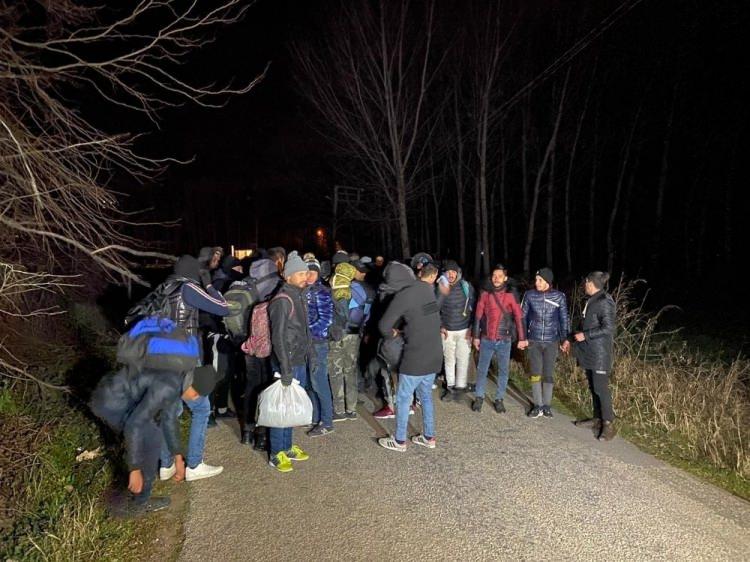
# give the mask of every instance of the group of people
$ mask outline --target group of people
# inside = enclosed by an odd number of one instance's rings
[[[203,462],[207,430],[217,418],[238,416],[242,443],[267,452],[270,466],[280,472],[292,472],[294,463],[310,457],[294,440],[293,428],[264,428],[255,423],[259,394],[278,378],[285,387],[296,381],[309,393],[314,413],[306,434],[316,439],[333,433],[337,422],[356,420],[360,392],[376,382],[384,405],[372,414],[377,419],[395,418],[395,434],[377,441],[385,449],[404,452],[408,442],[431,449],[437,445],[432,396],[438,375],[444,376],[439,398],[450,402],[473,391],[472,411],[482,411],[491,361],[497,360],[497,389],[492,405],[497,413],[503,413],[513,346],[525,353],[533,400],[528,417],[551,417],[555,364],[559,352],[573,352],[586,373],[592,396],[593,416],[575,424],[592,427],[600,441],[614,437],[612,402],[608,387],[615,323],[615,303],[606,292],[608,273],[596,271],[586,277],[584,287],[588,298],[579,330],[571,331],[566,295],[553,287],[554,273],[546,267],[536,271],[533,288],[520,295],[505,266],[497,264],[479,290],[463,277],[461,267],[453,260],[438,261],[422,251],[404,262],[337,251],[328,262],[279,247],[257,251],[252,259],[239,260],[217,248],[203,248],[197,258],[186,254],[177,261],[172,275],[153,292],[161,296],[161,312],[202,343],[197,368],[173,374],[127,368],[103,378],[92,400],[92,411],[125,436],[129,477],[129,511],[134,514],[165,508],[170,499],[150,495],[156,478],[192,481],[220,474],[224,468]],[[187,447],[183,448],[176,424],[184,405],[192,412]],[[422,434],[407,436],[408,418],[420,409],[423,416]],[[479,352],[474,385],[468,380],[473,348]]]

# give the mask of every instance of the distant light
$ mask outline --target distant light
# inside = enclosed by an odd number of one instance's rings
[[[316,231],[316,233],[317,237],[322,238],[325,234],[325,233],[324,229],[320,228],[319,227]]]

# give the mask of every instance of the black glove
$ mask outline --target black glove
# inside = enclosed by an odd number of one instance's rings
[[[292,384],[293,379],[293,375],[291,373],[287,374],[282,374],[281,379],[282,385],[286,387]]]

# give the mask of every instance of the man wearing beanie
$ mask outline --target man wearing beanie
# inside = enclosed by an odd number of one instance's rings
[[[441,399],[458,400],[466,389],[468,368],[471,351],[471,334],[470,327],[472,322],[475,296],[473,287],[463,279],[461,269],[454,260],[446,260],[444,266],[447,283],[447,291],[438,291],[437,300],[440,312],[446,382],[447,387]]]
[[[558,354],[558,346],[561,351],[567,353],[570,345],[567,340],[569,333],[569,316],[566,297],[563,292],[550,288],[555,276],[550,268],[544,267],[537,271],[535,277],[535,289],[525,292],[521,305],[528,342],[523,345],[519,344],[520,349],[527,348],[534,406],[527,415],[531,417],[552,417],[551,402],[554,382],[553,378],[555,362]]]
[[[285,282],[275,297],[271,300],[268,308],[272,343],[272,353],[276,361],[283,386],[292,384],[293,379],[297,379],[303,388],[307,387],[307,365],[311,344],[310,334],[308,326],[307,304],[303,291],[306,286],[308,267],[295,250],[287,256],[283,271]],[[270,428],[270,465],[281,472],[289,472],[293,470],[292,461],[306,461],[309,457],[299,446],[292,444],[293,428],[289,428]]]
[[[312,353],[309,363],[309,371],[312,390],[311,398],[313,405],[313,420],[314,427],[307,434],[312,437],[324,436],[333,431],[333,410],[332,397],[328,374],[328,341],[329,329],[332,323],[334,307],[330,288],[323,284],[320,277],[321,267],[317,259],[310,254],[305,261],[308,267],[307,280],[307,287],[305,294],[308,307],[308,324],[312,342]]]

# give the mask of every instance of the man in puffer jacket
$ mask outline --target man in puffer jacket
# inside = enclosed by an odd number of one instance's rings
[[[471,351],[471,328],[475,298],[474,289],[468,282],[462,279],[462,270],[454,260],[446,260],[444,268],[448,283],[446,292],[438,291],[437,300],[440,311],[445,373],[447,387],[442,397],[443,401],[450,398],[458,400],[466,389],[468,368]]]
[[[524,317],[524,323],[528,337],[528,344],[518,347],[522,349],[527,348],[534,406],[527,415],[531,417],[552,417],[551,402],[554,383],[553,377],[555,364],[559,349],[567,354],[570,345],[567,340],[569,332],[569,316],[566,297],[561,291],[550,288],[554,278],[552,270],[546,267],[537,271],[535,277],[535,289],[527,291],[524,295],[521,307]]]
[[[321,268],[319,261],[313,256],[307,256],[306,263],[308,268],[307,281],[308,286],[305,292],[308,308],[308,323],[312,340],[312,354],[309,364],[310,379],[312,390],[311,398],[313,405],[313,420],[314,427],[307,433],[311,437],[323,436],[333,432],[333,410],[332,395],[328,375],[328,343],[329,329],[333,320],[334,305],[330,289],[322,283],[320,278]]]

